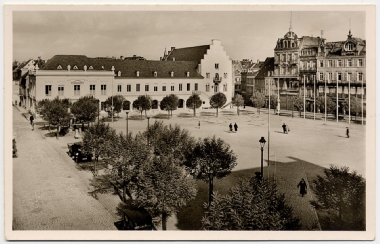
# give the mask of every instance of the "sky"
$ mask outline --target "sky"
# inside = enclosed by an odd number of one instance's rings
[[[274,49],[277,39],[282,37],[289,31],[291,16],[293,31],[299,36],[320,36],[323,29],[326,41],[346,41],[351,22],[351,31],[353,36],[366,39],[365,30],[365,12],[313,11],[172,11],[29,11],[14,11],[13,16],[13,60],[22,61],[40,56],[46,60],[58,54],[85,55],[89,57],[123,56],[127,57],[135,55],[151,60],[158,60],[163,54],[165,49],[187,47],[211,44],[211,39],[219,39],[230,58],[234,60],[250,59],[263,61],[267,57],[273,57]]]

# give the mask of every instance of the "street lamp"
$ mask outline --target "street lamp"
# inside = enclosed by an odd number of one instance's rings
[[[126,112],[126,134],[128,138],[128,113],[130,112]]]
[[[262,138],[261,136],[261,139],[259,140],[261,148],[261,174],[260,176],[262,180],[263,178],[263,152],[266,141],[263,136]]]

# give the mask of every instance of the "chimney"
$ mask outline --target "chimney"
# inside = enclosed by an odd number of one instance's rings
[[[259,59],[257,59],[257,64],[259,64]]]
[[[133,57],[136,57],[136,55],[133,55]]]
[[[171,47],[171,53],[175,48],[176,47]]]

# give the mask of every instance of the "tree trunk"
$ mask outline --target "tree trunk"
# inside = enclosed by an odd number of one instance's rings
[[[239,117],[239,107],[237,105],[237,114]]]
[[[49,134],[51,131],[50,126],[50,122],[49,122],[48,126]]]
[[[124,181],[123,182],[123,203],[126,203],[126,185]]]
[[[142,111],[140,112],[141,116],[141,122],[142,120]]]
[[[216,114],[217,116],[215,117],[218,117],[218,107],[216,108],[217,112]]]
[[[208,204],[210,208],[211,205],[212,200],[213,202],[213,177],[209,177],[209,204]]]
[[[164,211],[162,214],[162,230],[166,230],[167,215]]]
[[[58,138],[59,136],[59,125],[57,125],[56,138],[56,139],[60,139]]]
[[[196,110],[194,106],[193,113],[193,117],[197,116],[196,115]]]
[[[293,112],[294,114],[294,104],[292,107],[292,119],[294,117]]]

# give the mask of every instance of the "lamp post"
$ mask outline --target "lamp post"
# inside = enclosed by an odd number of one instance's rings
[[[303,84],[304,88],[303,86],[304,89],[303,96],[304,94],[303,99],[304,107],[303,105],[304,111],[304,116],[303,116],[305,120],[306,108],[306,103],[305,105],[306,97],[306,84],[305,75],[303,75]]]
[[[260,177],[262,181],[263,178],[263,152],[266,141],[263,136],[262,138],[261,136],[261,139],[259,140],[261,148],[261,172]]]
[[[313,75],[314,87],[314,93],[313,98],[314,96],[313,112],[314,112],[313,115],[315,121],[315,117],[316,103],[316,82],[315,77],[316,79],[315,75]]]
[[[129,112],[126,112],[126,134],[128,138],[128,116]]]

